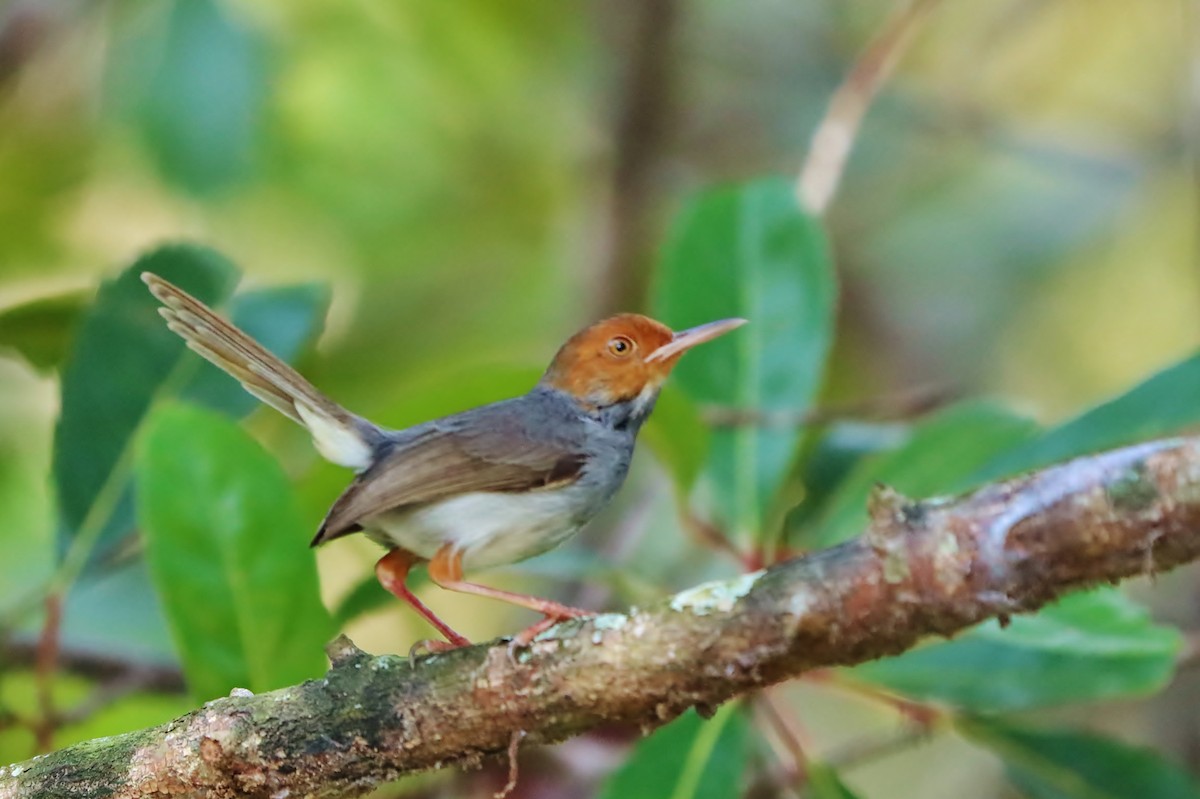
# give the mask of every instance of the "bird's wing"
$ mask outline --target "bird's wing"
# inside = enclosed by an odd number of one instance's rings
[[[472,492],[514,492],[541,489],[577,481],[587,460],[584,449],[560,438],[548,437],[529,430],[525,414],[494,412],[481,417],[467,417],[461,422],[454,418],[430,425],[408,441],[398,442],[394,449],[357,477],[331,508],[313,541],[314,546],[361,529],[363,521],[382,513]]]

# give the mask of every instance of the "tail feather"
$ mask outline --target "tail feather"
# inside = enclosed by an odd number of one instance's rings
[[[375,446],[383,434],[378,428],[329,399],[296,371],[200,301],[157,275],[147,272],[141,275],[152,294],[165,306],[158,311],[166,320],[169,328],[184,339],[190,348],[238,380],[248,392],[308,428],[320,453],[332,462],[362,470],[370,465]]]

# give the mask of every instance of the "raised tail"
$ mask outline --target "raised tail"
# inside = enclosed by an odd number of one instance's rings
[[[203,303],[169,282],[150,272],[141,275],[151,292],[165,307],[158,309],[170,329],[182,337],[190,348],[238,380],[248,392],[306,427],[312,436],[317,449],[327,459],[337,464],[361,470],[371,465],[376,445],[384,437],[380,429],[337,404],[319,391],[296,371]]]

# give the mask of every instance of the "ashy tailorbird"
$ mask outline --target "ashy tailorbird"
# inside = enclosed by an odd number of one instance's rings
[[[351,413],[321,393],[300,374],[198,300],[154,274],[144,272],[143,279],[163,306],[159,312],[192,349],[235,378],[252,394],[308,429],[319,452],[331,462],[355,469],[358,475],[331,507],[312,542],[314,546],[361,530],[389,550],[375,565],[381,585],[415,609],[449,641],[438,649],[469,644],[405,587],[410,567],[427,560],[430,579],[444,589],[497,599],[537,611],[545,618],[518,635],[513,643],[522,646],[559,619],[590,614],[555,602],[464,581],[464,570],[518,562],[552,549],[582,527],[610,500],[626,476],[638,431],[646,420],[671,369],[688,349],[741,326],[745,319],[725,319],[678,332],[641,314],[620,314],[579,331],[562,345],[541,380],[526,394],[399,430],[385,429]]]

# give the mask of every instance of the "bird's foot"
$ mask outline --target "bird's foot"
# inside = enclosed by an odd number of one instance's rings
[[[440,654],[471,645],[470,641],[462,636],[455,634],[451,640],[431,639],[420,639],[411,646],[409,652],[409,664],[415,664],[415,657],[423,651],[429,654]]]
[[[573,618],[580,618],[596,615],[593,611],[581,609],[555,603],[546,603],[548,607],[542,608],[545,615],[541,620],[526,628],[513,637],[508,644],[507,649],[509,658],[515,665],[517,661],[516,656],[518,650],[529,647],[540,634],[551,628],[561,621]]]

